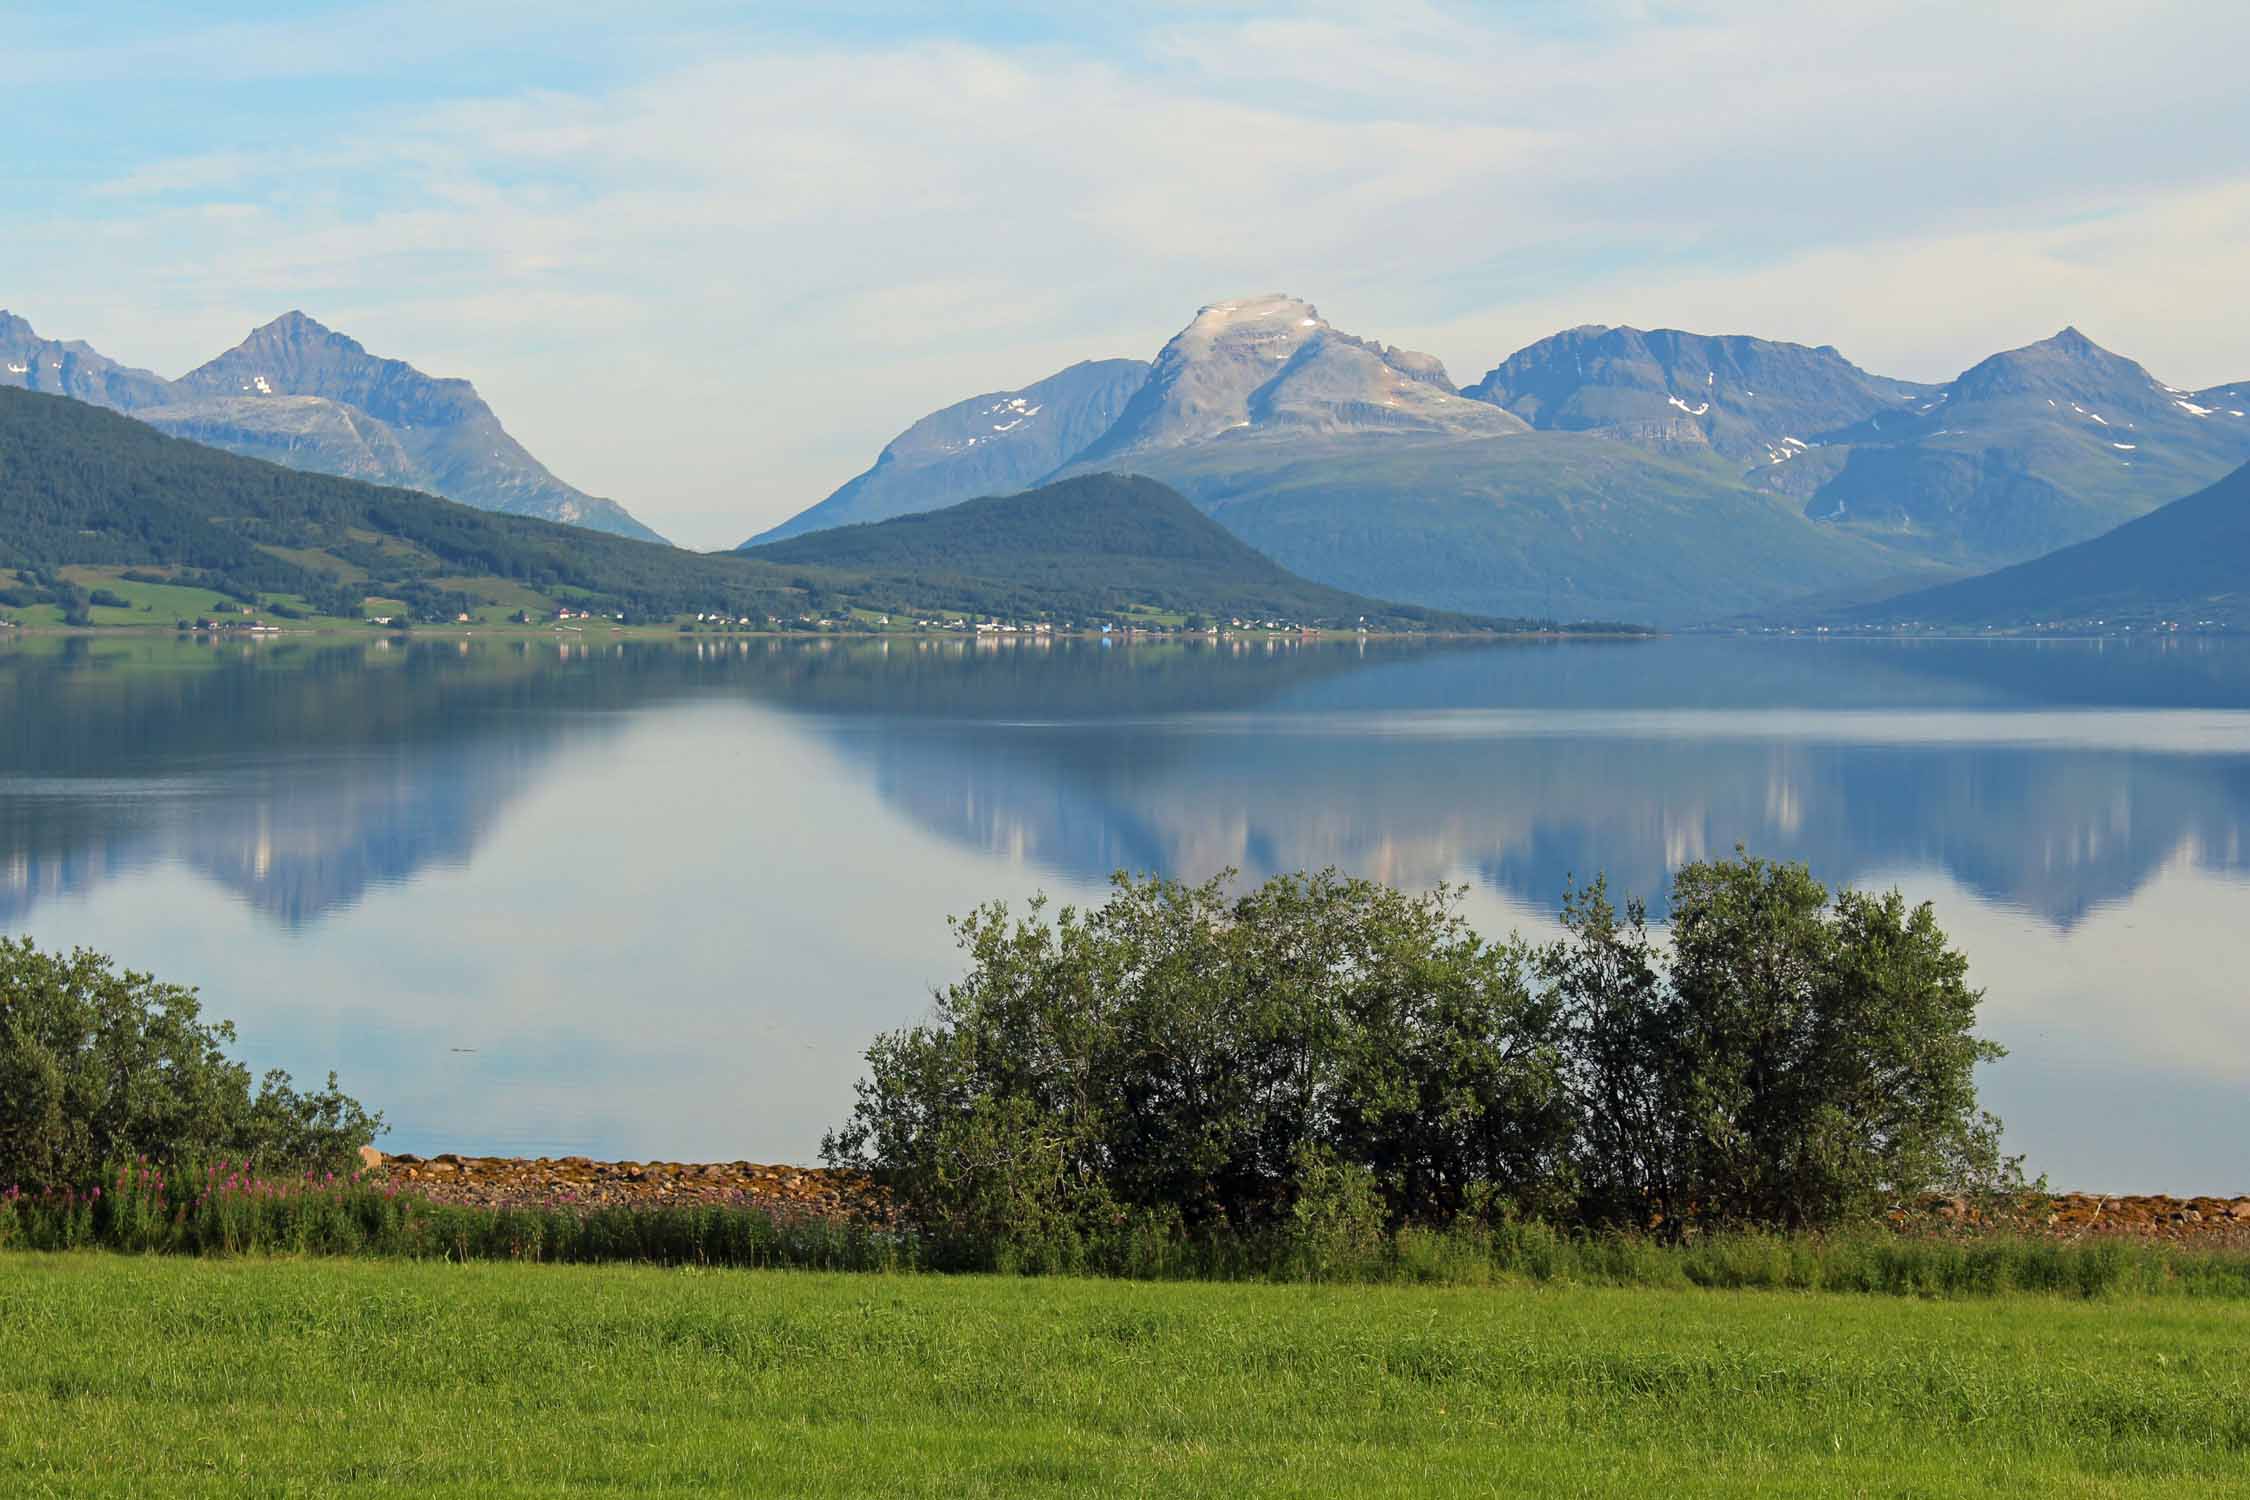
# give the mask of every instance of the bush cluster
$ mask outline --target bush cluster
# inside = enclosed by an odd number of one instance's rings
[[[320,1091],[300,1091],[285,1071],[270,1071],[254,1083],[249,1069],[225,1054],[236,1034],[228,1021],[204,1022],[195,991],[115,968],[106,957],[83,949],[67,954],[43,952],[28,941],[0,937],[0,1171],[9,1185],[29,1190],[81,1190],[96,1182],[108,1162],[145,1158],[170,1164],[227,1157],[260,1169],[344,1171],[383,1128],[381,1119],[338,1090],[333,1073]]]
[[[823,1143],[830,1162],[870,1171],[925,1233],[1062,1265],[1088,1243],[1280,1234],[1346,1254],[1405,1228],[1541,1221],[1681,1236],[1726,1228],[1823,1229],[1935,1187],[1999,1184],[1998,1122],[1977,1110],[1973,1068],[2001,1052],[1971,1032],[1979,996],[1930,911],[1891,894],[1829,893],[1804,868],[1743,857],[1682,869],[1661,943],[1638,902],[1617,911],[1600,883],[1568,897],[1560,941],[1487,943],[1468,928],[1451,888],[1415,896],[1335,874],[1281,876],[1250,892],[1120,875],[1098,910],[982,907],[955,924],[970,972],[938,994],[932,1019],[876,1039],[848,1121]]]

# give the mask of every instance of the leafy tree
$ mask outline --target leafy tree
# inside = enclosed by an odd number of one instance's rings
[[[253,1087],[250,1070],[224,1053],[236,1038],[230,1022],[204,1023],[195,991],[113,967],[105,957],[82,949],[65,956],[0,936],[0,1175],[25,1187],[90,1184],[108,1163],[144,1155],[169,1162],[231,1156],[264,1167],[343,1167],[383,1128],[381,1119],[338,1091],[333,1074],[320,1092],[299,1092],[286,1072],[270,1071]]]
[[[1678,872],[1668,942],[1655,938],[1639,902],[1617,911],[1600,882],[1567,898],[1560,942],[1485,944],[1460,920],[1455,890],[1413,896],[1332,873],[1280,877],[1248,893],[1119,875],[1104,906],[1015,917],[995,903],[956,923],[969,973],[942,991],[930,1021],[877,1038],[849,1121],[823,1144],[830,1161],[873,1171],[923,1226],[1061,1259],[1089,1236],[1141,1228],[1353,1235],[1383,1227],[1518,1214],[1679,1235],[1714,1226],[1833,1226],[1937,1186],[2005,1183],[1996,1121],[1977,1109],[1973,1069],[2002,1053],[1971,1032],[1979,997],[1928,906],[1848,890],[1832,897],[1803,868],[1740,856]]]
[[[1230,901],[1220,879],[1198,886],[1120,876],[1102,908],[1012,919],[1004,905],[987,905],[955,924],[971,972],[939,993],[932,1021],[877,1038],[850,1121],[824,1143],[829,1160],[874,1170],[922,1222],[976,1236],[1058,1240],[1136,1219],[1174,1218],[1187,1228],[1274,1228],[1327,1212],[1307,1195],[1368,1185],[1389,1221],[1450,1218],[1465,1208],[1545,1207],[1566,1162],[1570,1124],[1552,1006],[1529,989],[1527,950],[1483,944],[1459,919],[1451,890],[1416,897],[1331,873],[1282,877]]]
[[[1981,993],[1967,986],[1967,959],[1949,947],[1928,903],[1909,909],[1899,894],[1829,893],[1802,865],[1770,863],[1738,853],[1737,859],[1687,865],[1674,878],[1669,955],[1659,954],[1637,904],[1620,921],[1598,885],[1565,907],[1569,938],[1550,949],[1544,966],[1569,1019],[1585,1213],[1601,1221],[1659,1225],[1674,1233],[1701,1224],[1802,1227],[1834,1224],[1941,1185],[2001,1181],[1997,1120],[1977,1110],[1973,1068],[2004,1053],[1971,1031]]]

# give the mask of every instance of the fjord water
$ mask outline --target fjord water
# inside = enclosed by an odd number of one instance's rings
[[[809,1160],[843,1111],[869,1036],[926,1014],[929,988],[959,972],[945,918],[993,897],[1094,901],[1116,867],[1198,877],[1333,866],[1408,886],[1457,881],[1481,930],[1546,935],[1567,881],[1606,871],[1614,891],[1660,898],[1669,869],[1734,847],[1808,861],[1823,878],[1931,898],[1987,993],[1983,1027],[2013,1050],[1982,1082],[2016,1149],[2063,1187],[2237,1192],[2250,1180],[2250,643],[1657,640],[1653,642],[1148,644],[821,640],[282,642],[245,645],[73,637],[0,647],[0,926],[52,946],[83,944],[202,991],[209,1009],[239,1022],[250,1062],[340,1081],[393,1120],[392,1149]]]

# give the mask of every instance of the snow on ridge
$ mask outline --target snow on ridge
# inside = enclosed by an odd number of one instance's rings
[[[1708,401],[1692,407],[1676,395],[1668,398],[1669,404],[1692,416],[1701,416],[1709,411],[1711,405]]]
[[[2137,451],[2137,444],[2114,442],[2110,445],[2116,449],[2124,451]]]
[[[2175,399],[2174,404],[2192,415],[2199,417],[2207,417],[2213,414],[2213,410],[2190,402],[2183,399]]]

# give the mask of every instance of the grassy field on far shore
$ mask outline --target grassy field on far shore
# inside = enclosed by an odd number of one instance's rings
[[[1446,1289],[1187,1284],[306,1260],[152,1258],[0,1254],[0,1490],[10,1495],[375,1494],[1165,1495],[2007,1495],[2250,1495],[2250,1307],[2228,1299],[2010,1296],[1972,1301],[1579,1287]]]

